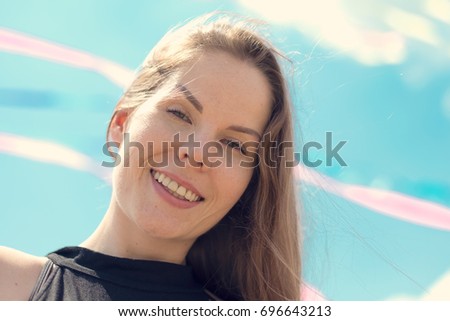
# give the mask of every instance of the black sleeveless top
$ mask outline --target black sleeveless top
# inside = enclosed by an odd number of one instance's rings
[[[156,300],[160,301],[171,300],[185,301],[190,300],[207,300],[211,299],[195,279],[191,267],[187,266],[157,261],[137,260],[110,256],[79,247],[66,247],[46,256],[50,259],[45,265],[31,294],[30,300],[34,301],[55,300],[116,300],[125,301]]]

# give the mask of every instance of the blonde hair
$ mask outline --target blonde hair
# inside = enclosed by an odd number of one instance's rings
[[[230,300],[300,300],[300,256],[299,219],[295,195],[293,170],[282,161],[287,151],[283,149],[282,142],[293,141],[292,111],[286,82],[276,57],[283,57],[274,47],[255,31],[257,24],[230,14],[220,13],[212,13],[193,20],[178,28],[173,29],[157,44],[144,61],[134,80],[119,102],[111,119],[115,116],[118,110],[126,108],[133,110],[154,94],[171,78],[185,66],[206,51],[223,51],[254,65],[265,75],[271,87],[272,95],[272,111],[264,132],[270,134],[271,141],[277,141],[277,148],[270,148],[264,144],[271,143],[263,140],[259,153],[260,161],[246,190],[238,202],[218,224],[196,240],[189,252],[186,259],[193,269],[196,276],[210,292],[223,299]],[[276,160],[276,166],[268,166],[264,159]]]

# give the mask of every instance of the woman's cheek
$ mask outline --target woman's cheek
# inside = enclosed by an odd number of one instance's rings
[[[226,186],[225,188],[228,192],[228,196],[235,201],[236,201],[241,197],[248,185],[250,181],[253,171],[252,169],[236,167],[228,168],[221,176],[220,182],[226,182]]]
[[[164,122],[157,118],[152,119],[144,122],[138,122],[131,126],[128,141],[129,149],[143,149],[147,155],[156,153],[166,148],[175,134],[175,129],[166,122]]]

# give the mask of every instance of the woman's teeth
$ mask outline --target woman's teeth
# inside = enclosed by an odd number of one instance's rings
[[[172,180],[164,174],[158,172],[152,169],[151,171],[152,176],[170,192],[174,196],[180,199],[185,200],[192,202],[200,200],[200,196],[196,195],[195,193],[181,185],[180,185],[175,181]]]

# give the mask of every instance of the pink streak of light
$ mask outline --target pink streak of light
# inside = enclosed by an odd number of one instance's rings
[[[0,29],[0,50],[12,53],[30,56],[64,64],[74,67],[95,71],[99,73],[122,88],[127,86],[133,78],[133,72],[130,70],[116,63],[94,55],[43,40],[27,35],[4,29]]]
[[[6,153],[17,157],[21,157],[32,160],[61,166],[72,169],[89,173],[109,183],[110,183],[110,169],[101,166],[100,163],[83,154],[72,149],[56,143],[38,140],[0,132],[0,153]]]
[[[304,282],[302,282],[301,289],[301,300],[304,301],[322,301],[326,300],[325,296],[318,290],[312,286]]]
[[[450,209],[444,206],[432,202],[409,196],[393,191],[389,191],[368,187],[351,184],[342,183],[330,178],[300,164],[296,169],[296,177],[306,183],[317,186],[326,191],[378,212],[394,218],[421,225],[437,229],[450,231]]]

